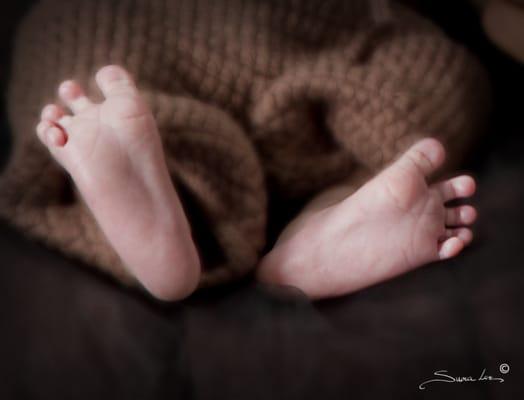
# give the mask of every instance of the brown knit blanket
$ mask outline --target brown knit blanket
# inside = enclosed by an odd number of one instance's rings
[[[310,0],[43,0],[32,9],[21,25],[16,39],[8,101],[14,144],[10,161],[0,180],[0,216],[29,235],[113,274],[124,283],[134,282],[104,238],[92,216],[75,191],[70,180],[37,139],[34,130],[42,105],[55,100],[56,88],[61,81],[72,77],[88,87],[92,96],[98,96],[92,79],[97,69],[112,62],[128,68],[149,101],[158,122],[169,170],[194,228],[204,233],[195,236],[204,264],[203,285],[219,283],[244,274],[255,266],[266,241],[267,199],[271,192],[288,199],[306,198],[334,184],[352,179],[364,171],[375,173],[418,138],[432,135],[442,140],[455,164],[481,129],[487,109],[487,87],[484,73],[464,48],[451,42],[433,24],[402,6],[381,1]]]

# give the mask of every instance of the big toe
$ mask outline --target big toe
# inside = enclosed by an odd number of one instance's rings
[[[110,65],[102,68],[98,71],[95,78],[97,83],[105,97],[107,98],[120,95],[134,95],[137,91],[136,87],[131,76],[126,70],[119,66],[114,65]]]
[[[425,138],[412,145],[401,157],[397,162],[403,164],[409,168],[415,168],[426,177],[433,173],[440,167],[441,167],[445,160],[445,150],[442,144],[437,140],[433,138]]]
[[[461,252],[465,245],[465,244],[460,238],[456,237],[451,237],[440,244],[439,247],[438,254],[440,259],[446,259],[451,258],[457,256]]]
[[[50,148],[55,147],[62,147],[66,144],[67,140],[67,136],[64,131],[55,125],[51,121],[43,120],[37,125],[36,130],[37,134],[42,143]]]

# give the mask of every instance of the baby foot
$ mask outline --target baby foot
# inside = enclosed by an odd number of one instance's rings
[[[169,175],[164,158],[161,142],[153,116],[127,72],[118,66],[108,66],[101,69],[96,76],[97,83],[106,100],[96,105],[85,95],[81,87],[73,81],[64,81],[59,88],[59,95],[72,112],[69,116],[61,107],[54,104],[45,106],[37,130],[38,136],[53,156],[70,174],[83,198],[108,240],[129,270],[145,288],[158,298],[172,300],[184,297],[194,290],[199,280],[200,268],[197,251],[191,237],[189,225]]]
[[[417,142],[395,162],[363,186],[351,196],[334,205],[307,216],[297,231],[280,242],[262,261],[257,276],[263,281],[297,286],[313,298],[337,296],[354,291],[406,272],[427,263],[456,256],[472,239],[472,232],[467,226],[473,223],[476,218],[476,211],[472,206],[447,207],[445,203],[456,198],[471,196],[475,190],[475,181],[469,176],[461,176],[431,185],[427,185],[426,178],[444,163],[445,150],[438,140],[428,138]]]

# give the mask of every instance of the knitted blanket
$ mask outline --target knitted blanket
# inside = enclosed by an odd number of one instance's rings
[[[465,49],[451,42],[438,28],[402,5],[380,1],[309,0],[41,0],[25,18],[17,33],[8,96],[9,116],[13,134],[13,152],[0,180],[0,216],[23,232],[107,272],[126,284],[135,283],[108,243],[68,177],[33,133],[42,106],[55,100],[56,88],[60,81],[73,77],[90,90],[88,94],[100,99],[92,78],[98,68],[111,63],[120,64],[132,73],[151,106],[159,127],[170,173],[186,209],[203,263],[202,285],[215,284],[240,276],[255,267],[266,241],[267,199],[273,192],[286,199],[305,199],[341,181],[359,184],[358,175],[376,173],[421,136],[439,137],[449,152],[450,165],[456,165],[484,123],[487,107],[487,86],[483,70]]]

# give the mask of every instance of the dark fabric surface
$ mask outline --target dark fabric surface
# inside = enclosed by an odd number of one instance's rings
[[[474,201],[481,215],[475,229],[475,242],[458,258],[426,267],[399,278],[340,299],[311,303],[295,289],[264,287],[248,279],[238,283],[200,292],[180,304],[161,304],[138,293],[121,288],[106,277],[22,237],[4,224],[0,227],[0,398],[59,399],[133,398],[142,399],[171,398],[194,399],[251,398],[338,399],[397,398],[524,399],[524,362],[522,305],[524,298],[523,257],[524,185],[522,101],[515,102],[513,96],[523,93],[524,85],[517,80],[524,68],[503,56],[482,37],[468,8],[427,1],[421,7],[447,28],[449,34],[469,45],[489,68],[494,85],[495,112],[492,124],[465,167],[479,178],[479,192]],[[504,378],[506,382],[434,383],[421,392],[417,387],[437,370],[448,370],[451,376],[479,376],[485,367],[487,374]],[[23,6],[13,8],[2,29],[8,34]],[[2,154],[6,153],[7,128],[4,121]],[[508,374],[502,374],[498,368],[503,362],[511,366]],[[1,50],[9,50],[5,41]],[[3,63],[2,76],[7,72]]]

